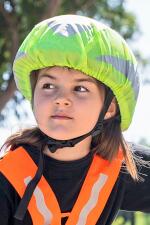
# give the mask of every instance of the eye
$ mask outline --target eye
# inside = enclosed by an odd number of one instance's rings
[[[83,92],[89,92],[89,90],[83,86],[76,86],[75,89],[76,91]]]
[[[55,86],[52,84],[50,83],[46,83],[42,85],[42,89],[54,89]]]

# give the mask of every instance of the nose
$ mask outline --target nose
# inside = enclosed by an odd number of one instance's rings
[[[67,98],[67,96],[58,96],[55,100],[54,99],[55,105],[59,106],[58,105],[63,107],[63,106],[67,107],[71,106],[72,103],[70,99]]]

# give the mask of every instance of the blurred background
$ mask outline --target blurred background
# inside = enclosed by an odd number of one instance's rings
[[[14,82],[12,70],[12,64],[17,50],[23,40],[35,24],[42,20],[56,15],[65,14],[76,14],[90,16],[107,24],[119,32],[126,40],[132,49],[137,58],[139,64],[138,69],[140,75],[141,87],[136,109],[131,126],[124,134],[126,140],[150,146],[150,99],[150,39],[150,27],[149,23],[150,19],[150,1],[146,0],[86,0],[76,0],[72,1],[68,0],[12,0],[6,1],[0,0],[0,147],[4,143],[8,136],[21,129],[28,127],[34,126],[36,123],[33,116],[30,105],[17,90]],[[138,212],[134,213],[120,212],[113,225],[146,225],[150,224],[150,218],[149,214],[145,214]]]

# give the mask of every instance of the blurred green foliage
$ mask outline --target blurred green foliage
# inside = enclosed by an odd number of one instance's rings
[[[137,212],[133,213],[135,212],[132,213],[134,216],[134,222],[133,222],[129,219],[130,220],[126,220],[123,216],[119,216],[119,214],[113,223],[112,225],[149,225],[150,223],[150,215],[145,213],[139,212]],[[130,215],[130,212],[125,212],[127,216],[126,217],[127,219],[128,215],[129,213]]]

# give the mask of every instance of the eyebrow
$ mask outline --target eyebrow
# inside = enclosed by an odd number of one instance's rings
[[[89,77],[85,78],[79,78],[74,80],[74,81],[79,82],[90,82],[96,84],[96,81],[93,79]],[[43,74],[39,79],[39,80],[43,78],[43,77],[47,77],[53,80],[57,80],[57,78],[49,74]]]

